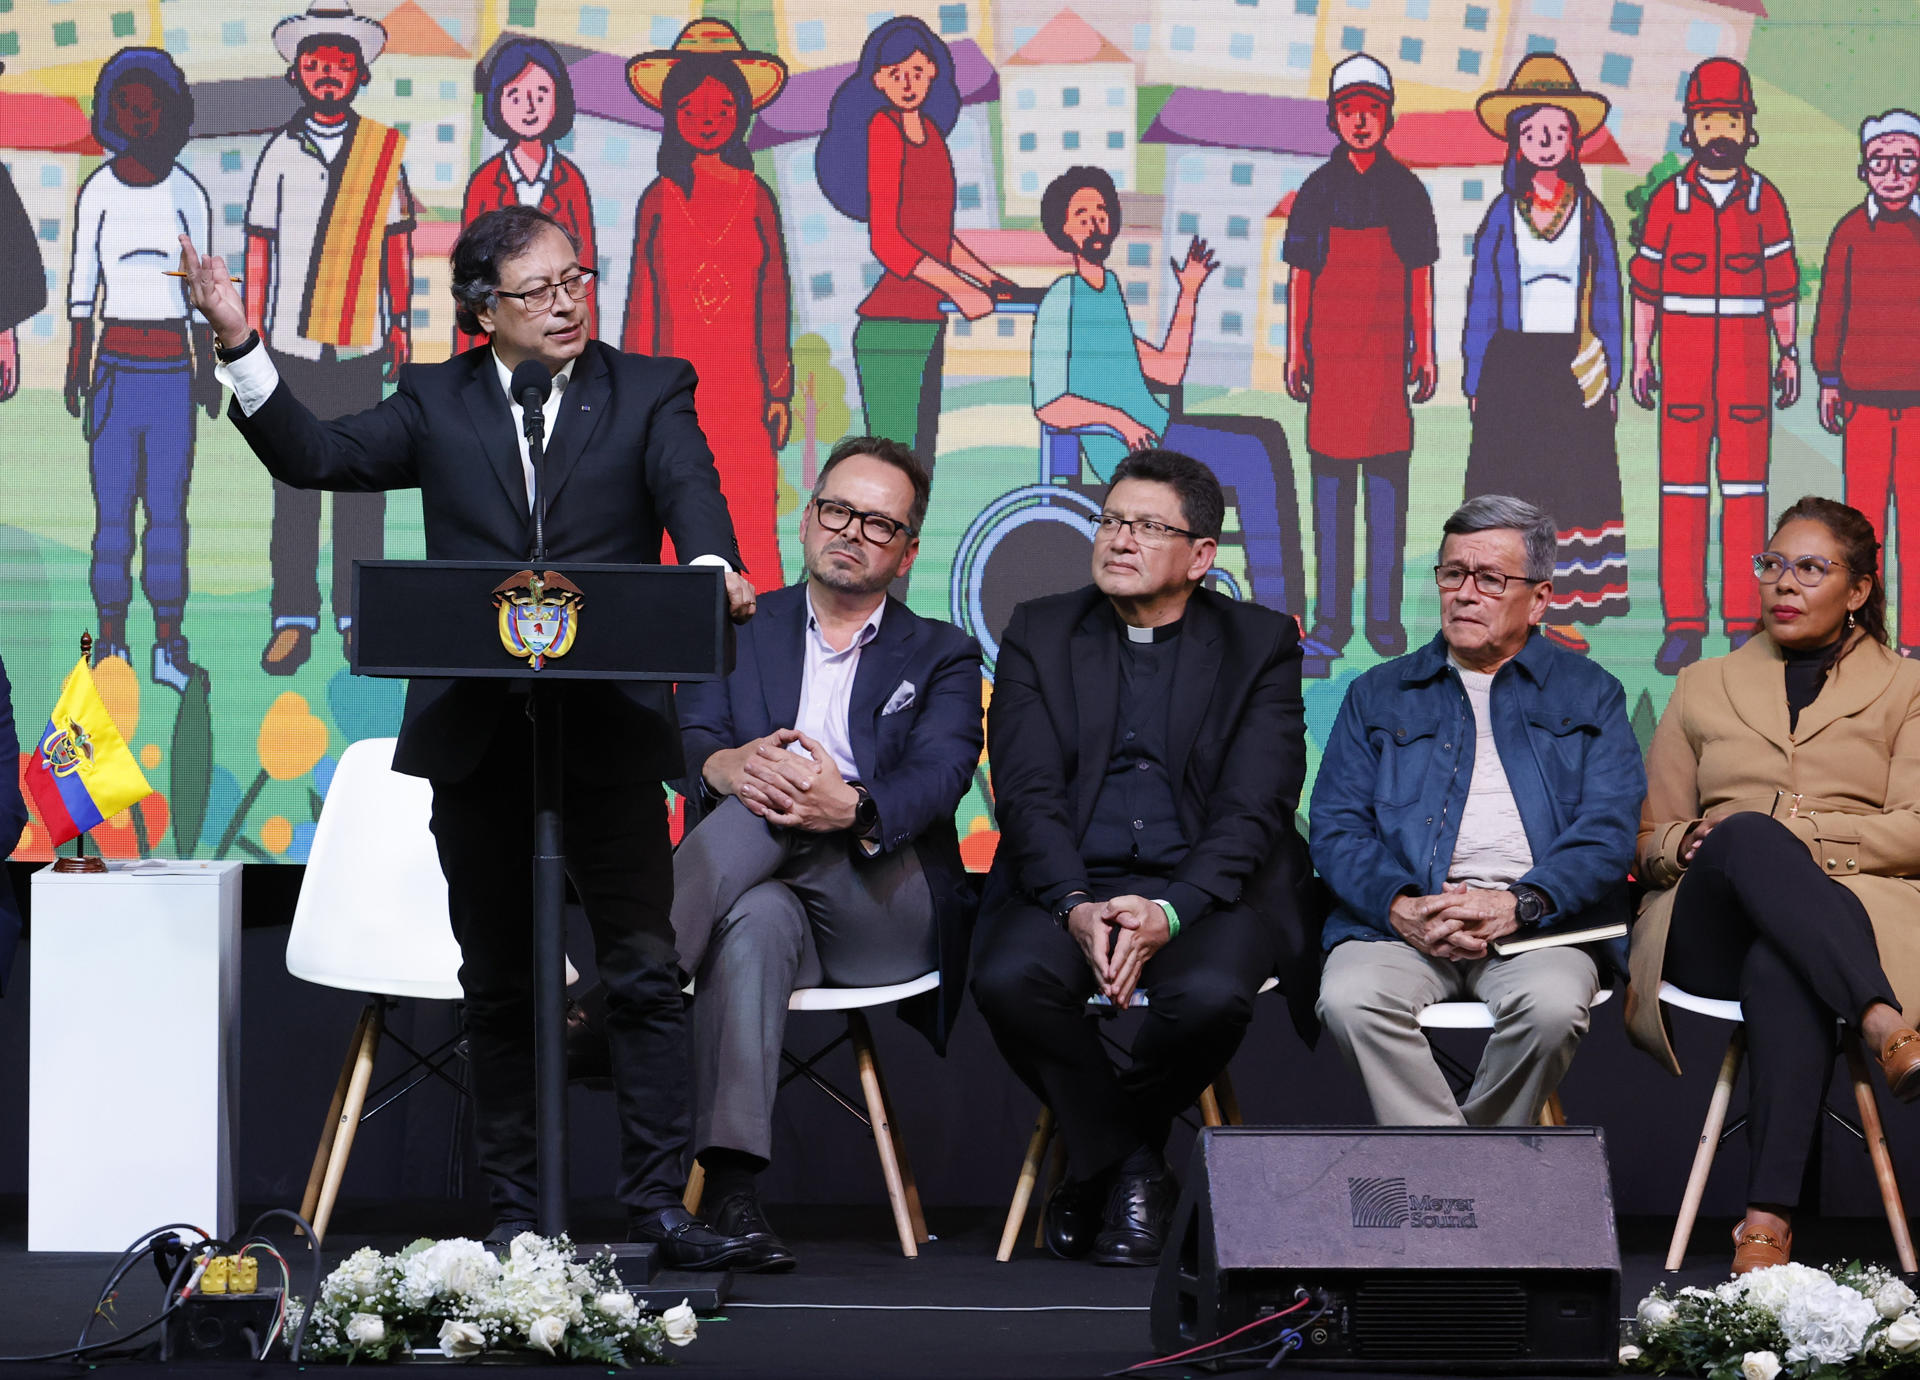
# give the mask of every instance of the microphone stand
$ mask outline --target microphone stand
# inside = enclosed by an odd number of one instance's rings
[[[535,996],[535,1074],[537,1158],[537,1230],[549,1239],[567,1232],[568,1160],[567,1099],[568,1084],[565,1035],[565,870],[562,819],[562,708],[549,687],[534,679],[528,710],[533,726],[534,847],[532,884]],[[544,412],[534,389],[521,398],[534,484],[534,537],[532,561],[536,577],[547,558],[545,537]]]

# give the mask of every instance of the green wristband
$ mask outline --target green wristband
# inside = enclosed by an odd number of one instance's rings
[[[1169,938],[1177,937],[1180,930],[1180,923],[1176,909],[1172,903],[1164,899],[1154,898],[1154,904],[1158,905],[1164,912],[1169,927]]]

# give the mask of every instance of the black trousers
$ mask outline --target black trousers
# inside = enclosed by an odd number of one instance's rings
[[[1270,922],[1242,905],[1209,912],[1183,931],[1145,965],[1139,985],[1151,995],[1127,1068],[1117,1069],[1102,1043],[1096,1017],[1089,1017],[1085,1002],[1097,990],[1094,975],[1077,943],[1045,910],[1021,898],[980,917],[974,945],[972,991],[1003,1056],[1026,1085],[1052,1108],[1067,1147],[1070,1174],[1081,1179],[1100,1173],[1140,1146],[1162,1147],[1174,1118],[1191,1106],[1236,1052],[1252,1015],[1255,995],[1275,967],[1277,955]],[[1148,882],[1099,887],[1097,895],[1155,894]]]
[[[671,923],[672,867],[664,797],[658,785],[582,771],[596,751],[594,701],[603,686],[564,696],[569,742],[561,756],[564,842],[568,872],[590,921],[606,1004],[606,1020],[621,1137],[618,1199],[631,1211],[653,1211],[679,1202],[682,1186],[681,1159],[689,1131],[690,1071],[686,1024]],[[532,726],[515,697],[475,773],[461,781],[433,781],[432,827],[448,885],[452,925],[461,949],[478,1154],[496,1217],[533,1220],[537,1203],[532,932]]]
[[[321,603],[316,567],[319,559],[322,492],[295,488],[275,479],[270,544],[272,583],[270,606],[278,628],[283,620],[299,621],[317,629]],[[325,421],[378,405],[387,355],[381,352],[344,361],[311,361],[271,351],[273,362],[292,394]],[[351,617],[352,568],[354,560],[377,560],[383,556],[386,493],[334,493],[331,601],[336,621]]]
[[[1821,1104],[1837,1049],[1837,1021],[1856,1026],[1866,1008],[1877,1002],[1900,1006],[1881,965],[1869,916],[1857,896],[1824,873],[1785,824],[1760,813],[1742,812],[1716,824],[1678,885],[1663,964],[1665,979],[1698,995],[1741,1002],[1746,1016],[1749,1078],[1749,1203],[1795,1206],[1821,1116]]]

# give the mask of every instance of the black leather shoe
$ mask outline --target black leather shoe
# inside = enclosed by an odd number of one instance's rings
[[[1046,1202],[1043,1217],[1043,1237],[1049,1252],[1062,1259],[1081,1259],[1091,1252],[1102,1227],[1102,1213],[1111,1183],[1111,1177],[1104,1174],[1091,1179],[1065,1181],[1056,1187]]]
[[[1102,1225],[1090,1254],[1096,1264],[1124,1266],[1152,1266],[1158,1262],[1177,1196],[1177,1187],[1171,1174],[1163,1164],[1150,1173],[1118,1173],[1108,1195]]]
[[[655,1244],[659,1246],[663,1263],[672,1268],[697,1271],[726,1269],[737,1265],[752,1252],[753,1243],[744,1237],[722,1234],[680,1206],[676,1205],[658,1211],[629,1216],[628,1242]]]
[[[511,1242],[523,1232],[537,1231],[536,1225],[532,1220],[503,1218],[496,1220],[483,1239],[483,1245],[503,1252],[510,1248]]]
[[[751,1252],[732,1266],[735,1270],[752,1273],[783,1273],[796,1268],[797,1257],[772,1229],[755,1194],[748,1192],[730,1194],[718,1204],[712,1215],[712,1228],[722,1236],[744,1238],[752,1244]]]

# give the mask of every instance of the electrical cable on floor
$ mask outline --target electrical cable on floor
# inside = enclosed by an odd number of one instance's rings
[[[318,1306],[322,1279],[322,1258],[313,1227],[300,1213],[285,1209],[273,1208],[259,1214],[248,1227],[245,1234],[248,1240],[258,1236],[261,1224],[272,1218],[283,1218],[294,1224],[304,1236],[308,1244],[311,1264],[309,1293],[303,1302],[300,1318],[290,1350],[290,1360],[297,1364],[301,1358],[308,1323]]]
[[[140,1259],[154,1250],[163,1234],[182,1228],[197,1233],[204,1244],[211,1236],[202,1228],[191,1223],[175,1222],[149,1231],[129,1245],[122,1254],[98,1296],[76,1343],[76,1347],[85,1347],[90,1330],[103,1305],[107,1304],[115,1286]],[[177,1236],[172,1239],[180,1245],[185,1245]]]
[[[1106,1373],[1102,1380],[1131,1375],[1165,1366],[1213,1349],[1255,1328],[1280,1320],[1307,1306],[1313,1299],[1300,1290],[1300,1298],[1291,1306],[1284,1310],[1257,1318],[1213,1340],[1170,1355],[1153,1359]],[[1269,1340],[1261,1346],[1275,1344]]]
[[[727,1309],[846,1311],[1033,1313],[1067,1312],[1122,1313],[1145,1313],[1151,1310],[1146,1306],[1078,1305],[945,1305],[923,1304],[895,1305],[862,1304],[742,1302],[735,1300],[727,1303]]]

